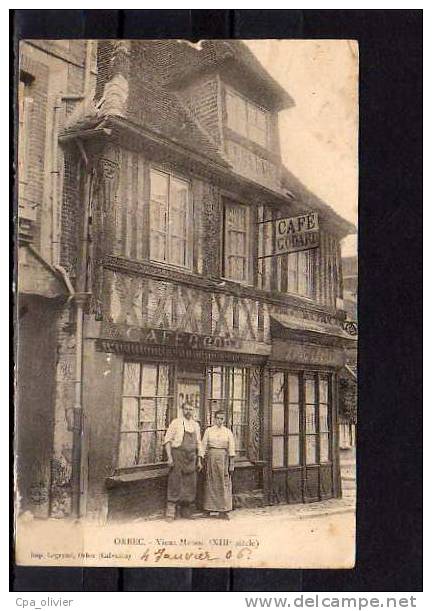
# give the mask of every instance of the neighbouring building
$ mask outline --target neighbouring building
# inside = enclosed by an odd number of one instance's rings
[[[358,279],[358,260],[357,256],[342,257],[343,291],[344,309],[347,316],[346,328],[351,332],[356,341],[352,345],[347,351],[347,361],[345,367],[340,374],[340,386],[339,391],[340,401],[339,410],[340,432],[340,447],[344,450],[351,450],[355,448],[356,442],[357,407],[357,330],[358,326],[357,309]]]
[[[57,437],[57,416],[70,398],[69,388],[73,381],[73,368],[75,349],[70,312],[71,281],[60,265],[60,242],[74,228],[61,219],[64,170],[63,154],[58,142],[59,132],[68,116],[94,85],[96,72],[96,46],[91,41],[35,40],[20,43],[16,77],[17,103],[16,162],[17,174],[16,207],[17,281],[16,290],[15,329],[17,365],[15,447],[17,482],[20,510],[32,512],[35,516],[47,517],[57,503],[51,493],[54,488],[54,481],[63,482],[64,492],[58,487],[58,497],[66,496],[70,474],[71,446]]]
[[[152,514],[161,510],[165,502],[167,469],[163,446],[164,433],[186,395],[196,406],[196,417],[203,429],[211,423],[215,410],[224,409],[236,440],[237,458],[233,484],[237,505],[312,502],[340,496],[338,402],[339,374],[344,369],[353,337],[344,330],[343,285],[340,240],[356,229],[304,186],[281,162],[277,113],[295,104],[288,93],[275,82],[244,44],[238,41],[204,41],[196,46],[180,41],[110,41],[97,42],[97,75],[94,96],[86,96],[64,120],[58,140],[63,167],[58,229],[59,259],[51,271],[59,285],[59,325],[51,321],[52,337],[48,351],[54,361],[51,400],[40,417],[50,431],[51,472],[47,495],[52,517],[85,516],[101,520]],[[310,212],[319,213],[320,247],[271,258],[274,220]],[[58,136],[47,129],[55,143]]]

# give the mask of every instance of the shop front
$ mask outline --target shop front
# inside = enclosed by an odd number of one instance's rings
[[[103,337],[91,341],[93,356],[89,361],[95,369],[88,376],[89,441],[88,508],[91,513],[103,511],[105,519],[113,520],[161,515],[165,505],[168,468],[163,444],[165,432],[171,420],[179,415],[184,402],[192,404],[202,432],[214,422],[214,413],[221,409],[225,412],[227,425],[232,429],[236,444],[236,466],[233,482],[234,503],[236,507],[272,504],[313,502],[340,496],[337,411],[337,373],[344,361],[343,337],[327,334],[318,340],[297,321],[302,331],[271,322],[271,342],[258,342],[254,353],[242,351],[242,340],[147,327],[140,330],[141,341],[128,339],[139,331],[125,331],[106,324],[99,329]],[[197,509],[202,507],[202,480],[198,486]]]
[[[272,317],[271,329],[272,337],[272,351],[268,367],[268,378],[269,396],[267,415],[267,428],[269,432],[268,465],[266,471],[266,487],[269,504],[285,503],[315,502],[337,497],[341,495],[337,411],[338,374],[346,361],[346,348],[350,341],[349,336],[337,325],[279,315]]]
[[[214,413],[221,409],[225,411],[227,425],[232,429],[235,439],[237,456],[234,480],[234,492],[241,499],[259,497],[263,504],[263,464],[261,460],[262,443],[260,394],[262,357],[254,354],[240,360],[238,355],[222,352],[206,352],[164,347],[160,345],[130,345],[124,342],[102,341],[99,346],[112,362],[119,361],[116,385],[119,407],[117,431],[113,431],[116,449],[113,455],[112,474],[106,478],[108,519],[148,515],[160,512],[165,504],[167,469],[163,443],[166,430],[171,420],[180,415],[182,405],[186,402],[194,406],[196,420],[200,423],[201,433],[214,422]],[[197,509],[201,509],[202,481],[198,489]]]

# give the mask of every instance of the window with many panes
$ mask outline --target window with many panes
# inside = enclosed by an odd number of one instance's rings
[[[330,458],[330,434],[329,379],[326,374],[289,372],[275,371],[272,376],[272,460],[273,468],[289,467],[304,464],[308,465],[328,462]]]
[[[287,260],[287,281],[286,292],[312,298],[313,296],[313,261],[311,251],[299,251],[301,252],[291,253],[281,256],[286,256]]]
[[[228,88],[226,91],[226,103],[227,125],[232,130],[264,147],[268,147],[269,117],[269,112]]]
[[[226,201],[224,210],[225,216],[224,221],[225,229],[224,252],[224,275],[226,278],[240,282],[249,282],[250,276],[250,239],[249,216],[249,210],[247,206]]]
[[[220,366],[213,366],[208,371],[208,388],[209,404],[210,424],[214,424],[214,414],[219,410],[223,410],[226,415],[226,424],[232,431],[235,439],[236,447],[236,451],[239,456],[245,456],[247,451],[248,408],[249,371],[248,368]]]
[[[191,204],[190,183],[166,172],[152,169],[150,175],[151,184],[150,195],[150,258],[156,261],[168,263],[179,267],[190,268],[192,259],[191,210]]]
[[[133,362],[126,361],[124,365],[123,376],[120,438],[118,460],[118,467],[123,468],[162,462],[164,458],[163,440],[167,428],[169,424],[173,397],[171,379],[172,373],[170,365]]]
[[[274,250],[275,233],[271,210],[266,209],[261,212],[258,240],[258,274],[260,287],[267,289],[273,288],[283,293],[289,293],[312,299],[315,298],[315,274],[316,256],[313,250],[285,254],[274,257],[269,256]]]

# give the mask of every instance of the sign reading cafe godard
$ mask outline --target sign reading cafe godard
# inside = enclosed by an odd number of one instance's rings
[[[318,213],[314,212],[289,218],[283,218],[273,221],[275,225],[273,254],[265,256],[273,256],[315,248],[319,246],[319,228]]]

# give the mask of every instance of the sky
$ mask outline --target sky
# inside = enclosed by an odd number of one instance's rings
[[[246,43],[269,73],[287,90],[295,102],[295,107],[281,111],[279,117],[283,163],[309,188],[335,209],[342,216],[357,226],[358,171],[358,50],[355,41],[339,40],[253,40]],[[356,254],[357,236],[350,236],[342,242],[342,255],[347,256]]]

